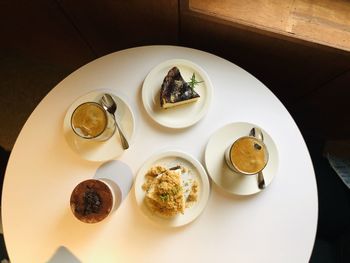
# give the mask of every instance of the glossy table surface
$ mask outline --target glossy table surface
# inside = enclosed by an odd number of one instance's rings
[[[81,262],[277,262],[308,262],[313,246],[316,232],[318,208],[316,183],[312,163],[305,143],[293,119],[282,104],[269,89],[247,72],[224,59],[202,51],[182,47],[168,46],[147,46],[120,51],[100,58],[75,71],[55,87],[38,105],[25,124],[12,151],[6,172],[2,200],[3,225],[6,245],[12,262],[47,262],[59,247],[64,246]],[[70,210],[69,203],[70,193],[78,182],[92,177],[103,162],[94,162],[83,159],[70,148],[63,134],[62,124],[68,108],[80,96],[99,89],[109,89],[125,98],[133,112],[135,119],[135,131],[130,148],[117,159],[127,165],[135,176],[144,162],[156,153],[165,149],[183,151],[193,156],[205,166],[204,151],[211,135],[227,124],[238,122],[249,122],[264,128],[273,139],[278,149],[278,170],[271,183],[265,190],[254,195],[242,196],[229,194],[211,181],[211,190],[208,202],[202,214],[191,223],[183,227],[171,228],[157,226],[144,217],[136,203],[133,188],[116,212],[103,222],[90,225],[82,223],[75,219]],[[185,129],[172,129],[161,126],[149,117],[142,103],[141,92],[143,81],[152,68],[169,59],[185,59],[200,65],[212,81],[213,93],[209,111],[199,122]]]

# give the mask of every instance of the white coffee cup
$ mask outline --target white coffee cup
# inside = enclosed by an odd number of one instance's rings
[[[72,129],[77,136],[84,139],[90,140],[103,141],[107,140],[112,137],[115,131],[116,127],[115,120],[112,115],[105,110],[99,103],[95,102],[86,102],[79,105],[73,112],[71,118],[71,125]]]

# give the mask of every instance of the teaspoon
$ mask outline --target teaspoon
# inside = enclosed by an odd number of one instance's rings
[[[252,136],[262,141],[263,141],[263,135],[260,129],[254,128],[253,127],[250,131],[249,136]],[[258,174],[258,188],[260,189],[264,189],[265,187],[265,183],[263,173],[261,170]]]
[[[101,100],[101,101],[103,108],[111,114],[112,114],[115,120],[116,126],[120,135],[122,145],[123,149],[127,149],[129,148],[129,144],[124,134],[119,125],[116,116],[115,118],[115,113],[117,109],[117,104],[110,94],[106,94],[108,93],[104,94]]]

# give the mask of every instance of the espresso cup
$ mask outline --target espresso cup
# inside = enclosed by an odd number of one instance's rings
[[[86,102],[81,104],[76,108],[72,114],[71,119],[71,125],[72,129],[77,136],[84,139],[90,140],[103,141],[107,140],[114,134],[116,127],[115,119],[97,102]]]
[[[268,150],[266,146],[263,141],[263,136],[261,130],[255,127],[255,135],[244,136],[237,139],[226,149],[225,154],[225,160],[228,167],[233,171],[240,174],[245,175],[250,175],[257,174],[263,170],[268,163],[269,155]]]
[[[70,200],[70,204],[71,210],[75,217],[79,220],[85,223],[97,223],[103,220],[111,213],[115,210],[116,202],[116,194],[113,186],[104,180],[94,179],[89,179],[79,183],[74,189],[71,194]]]

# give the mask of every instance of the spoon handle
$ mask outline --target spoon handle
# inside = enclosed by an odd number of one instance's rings
[[[258,174],[258,185],[259,189],[263,189],[265,188],[265,184],[264,177],[262,172],[261,170]]]
[[[123,149],[127,149],[129,148],[129,144],[123,132],[120,127],[116,118],[115,117],[114,115],[116,126],[120,135],[122,145]]]
[[[253,127],[250,131],[249,135],[254,137],[258,139],[259,140],[263,141],[264,139],[262,131],[259,128]],[[262,171],[261,170],[258,174],[258,188],[260,189],[264,189],[265,187],[265,183],[264,176]]]

